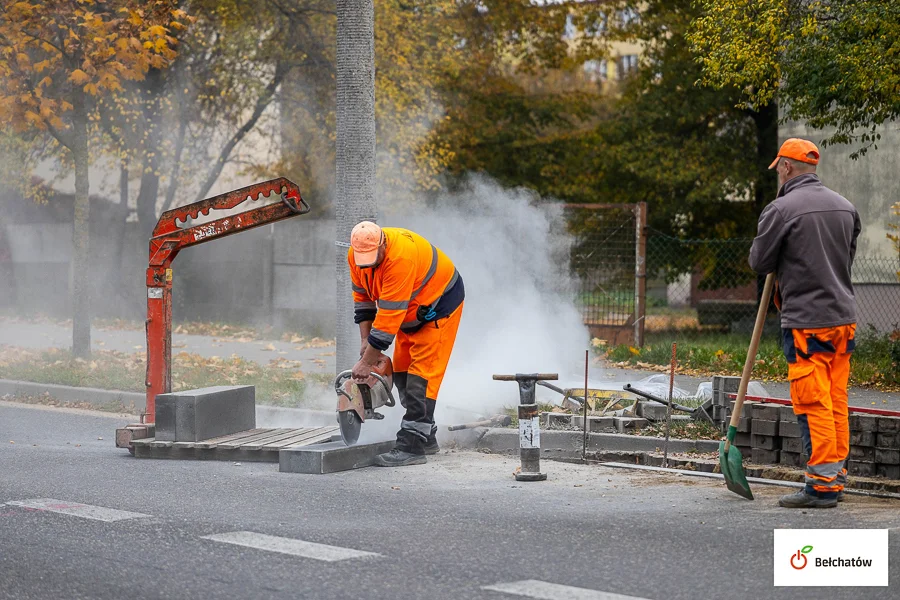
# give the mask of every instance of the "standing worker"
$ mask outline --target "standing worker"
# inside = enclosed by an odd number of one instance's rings
[[[382,228],[373,222],[363,221],[352,229],[348,256],[355,308],[354,321],[359,325],[361,338],[361,357],[352,370],[353,381],[364,384],[382,354],[394,342],[393,378],[398,390],[401,404],[406,409],[394,449],[375,458],[378,466],[402,466],[426,463],[425,455],[438,452],[434,414],[439,389],[449,361],[459,326],[465,295],[463,281],[450,259],[440,250],[416,233],[402,228]]]
[[[820,153],[811,141],[793,138],[785,141],[771,167],[777,170],[780,188],[775,200],[762,211],[749,259],[751,267],[760,274],[776,272],[776,304],[780,308],[784,353],[787,360],[792,402],[808,457],[804,489],[781,498],[778,505],[789,508],[833,508],[841,498],[847,474],[845,463],[849,453],[848,386],[851,354],[855,346],[856,306],[851,278],[851,268],[861,227],[858,212],[848,200],[823,185],[816,174]]]

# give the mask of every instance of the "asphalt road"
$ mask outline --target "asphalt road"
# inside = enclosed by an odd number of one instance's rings
[[[718,483],[682,477],[649,475],[597,466],[543,462],[549,481],[531,484],[514,482],[515,459],[466,452],[442,452],[423,466],[389,470],[373,468],[324,476],[282,474],[271,464],[141,460],[113,447],[114,428],[125,421],[120,417],[0,403],[0,576],[0,598],[30,599],[211,598],[369,598],[430,600],[548,598],[555,600],[621,600],[620,595],[646,600],[739,599],[818,597],[859,600],[896,598],[900,582],[900,502],[852,498],[836,509],[804,512],[779,509],[774,503],[784,488],[758,486],[756,502],[741,500]],[[773,588],[773,532],[774,528],[890,528],[890,588]],[[278,552],[226,543],[223,539],[276,547]]]

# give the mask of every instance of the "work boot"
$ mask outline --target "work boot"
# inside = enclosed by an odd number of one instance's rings
[[[424,445],[424,450],[426,455],[433,455],[438,453],[440,449],[439,445],[437,441],[436,436],[437,428],[433,426],[431,433],[427,438]]]
[[[393,467],[423,464],[427,462],[425,455],[414,454],[395,448],[390,451],[376,456],[375,461],[375,465],[385,467]]]
[[[779,506],[787,508],[829,508],[836,507],[838,500],[837,498],[823,498],[809,494],[804,488],[795,493],[783,496],[778,501]]]

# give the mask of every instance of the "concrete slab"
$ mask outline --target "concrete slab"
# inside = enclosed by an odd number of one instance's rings
[[[330,442],[307,447],[284,449],[279,452],[279,471],[306,474],[325,474],[372,466],[377,455],[390,451],[394,447],[395,439],[375,443],[347,446],[342,442]]]
[[[255,428],[256,424],[255,407],[255,386],[215,386],[200,389],[161,394],[156,399],[156,439],[160,441],[185,442],[196,442],[223,436]]]
[[[587,450],[589,454],[612,452],[648,452],[661,449],[664,442],[661,438],[623,434],[588,433]],[[583,443],[583,433],[576,431],[541,431],[541,459],[560,459],[567,460],[581,458]],[[489,429],[476,445],[478,450],[499,454],[519,455],[519,438],[517,430],[505,429]],[[717,452],[719,444],[718,440],[692,440],[670,439],[669,452]]]

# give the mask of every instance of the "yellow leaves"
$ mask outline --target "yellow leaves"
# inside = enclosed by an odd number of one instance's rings
[[[641,352],[640,350],[630,345],[628,349],[631,354],[638,356],[642,353]]]
[[[128,23],[136,27],[140,26],[144,23],[142,11],[134,10],[127,11],[127,9],[121,9],[129,12],[129,17],[127,20]]]
[[[168,31],[166,28],[160,25],[155,25],[148,28],[147,32],[150,36],[159,38],[160,37],[165,37]]]
[[[43,122],[39,114],[32,111],[26,111],[24,115],[25,120],[30,124],[34,126],[43,129]]]
[[[36,91],[42,89],[40,88],[46,87],[52,84],[52,79],[50,76],[46,76],[38,82]]]
[[[73,109],[73,105],[67,101],[63,100],[60,104],[60,110],[64,112],[65,112],[69,111]]]
[[[29,59],[28,55],[23,53],[19,53],[16,57],[16,62],[19,67],[23,69],[28,69],[31,65],[30,59]]]
[[[42,72],[50,66],[50,60],[44,60],[34,64],[33,69],[38,73]]]
[[[99,89],[97,85],[93,83],[89,83],[84,86],[83,91],[91,95],[91,96],[95,96],[99,95]]]
[[[90,80],[90,76],[81,69],[76,69],[70,74],[69,78],[74,84],[79,85],[83,84]]]

